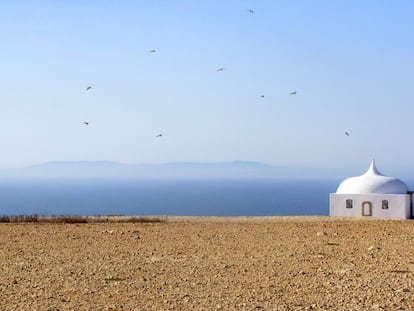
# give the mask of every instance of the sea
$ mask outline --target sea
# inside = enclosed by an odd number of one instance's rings
[[[336,180],[308,180],[304,181],[296,180],[133,180],[69,179],[45,180],[0,180],[0,216],[30,215],[42,215],[46,216],[61,215],[76,215],[85,216],[108,215],[143,215],[200,216],[278,216],[329,215],[329,194],[336,191],[340,181]],[[412,190],[414,183],[407,183]]]
[[[340,181],[328,180],[308,180],[304,181],[294,180],[115,180],[79,179],[39,180],[0,180],[0,215],[4,216],[29,215],[37,214],[46,216],[61,215],[78,215],[85,216],[108,215],[140,215],[203,216],[262,216],[329,215],[329,194],[336,191]]]

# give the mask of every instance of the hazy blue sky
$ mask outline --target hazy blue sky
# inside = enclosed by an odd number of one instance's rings
[[[1,84],[0,143],[1,149],[0,168],[17,167],[55,160],[108,160],[132,163],[149,162],[253,160],[279,165],[293,165],[317,167],[328,169],[340,166],[358,172],[367,168],[371,158],[375,157],[379,168],[386,172],[403,167],[414,168],[413,118],[414,50],[414,1],[353,0],[340,1],[211,0],[207,1],[179,0],[117,1],[113,0],[29,1],[0,1],[0,54]],[[159,133],[165,134],[162,138],[154,138]],[[224,72],[215,70],[224,66]],[[288,95],[295,90],[297,95]]]

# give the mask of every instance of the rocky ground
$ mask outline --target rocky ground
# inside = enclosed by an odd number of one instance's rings
[[[159,223],[118,223],[72,224],[41,223],[27,224],[0,224],[0,310],[385,310],[409,310],[414,307],[413,284],[414,262],[414,221],[368,220],[349,220],[325,217],[267,217],[263,218],[165,218]]]

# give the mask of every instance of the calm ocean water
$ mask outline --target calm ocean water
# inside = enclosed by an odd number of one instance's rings
[[[15,215],[28,214],[51,215],[175,215],[208,216],[259,216],[282,215],[329,215],[329,193],[336,191],[339,181],[315,181],[267,180],[205,180],[201,181],[179,180],[150,181],[122,180],[60,180],[12,181],[0,181],[0,215]]]

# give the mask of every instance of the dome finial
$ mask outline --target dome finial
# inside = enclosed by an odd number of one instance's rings
[[[383,176],[383,174],[381,174],[377,168],[375,163],[375,159],[373,158],[371,162],[370,166],[366,173],[366,174],[371,175],[378,175]]]

